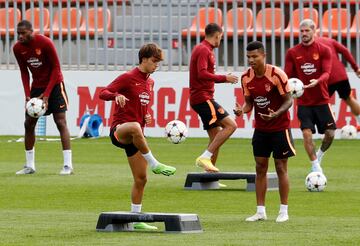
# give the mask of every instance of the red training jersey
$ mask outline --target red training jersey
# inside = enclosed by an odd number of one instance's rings
[[[49,97],[52,90],[55,85],[61,83],[63,80],[60,64],[54,44],[49,38],[39,34],[35,34],[28,44],[24,44],[18,41],[13,47],[13,51],[19,65],[23,85],[26,97],[30,97],[30,78],[28,70],[32,73],[32,81],[31,88],[45,88],[44,96]]]
[[[285,72],[289,78],[299,78],[306,86],[311,79],[318,79],[319,83],[314,87],[305,89],[304,94],[298,98],[298,105],[309,106],[328,104],[329,100],[328,88],[327,85],[331,69],[331,51],[327,46],[315,40],[310,46],[306,46],[301,43],[288,50],[286,54],[285,63]]]
[[[250,68],[242,74],[241,79],[244,96],[250,97],[253,102],[255,112],[255,129],[266,132],[272,132],[281,131],[290,128],[290,116],[289,111],[278,116],[278,117],[268,121],[263,120],[258,113],[268,114],[269,113],[268,109],[277,110],[280,108],[284,101],[283,96],[290,91],[288,84],[288,78],[284,71],[279,68],[269,64],[266,64],[265,74],[261,77],[256,77],[254,70]]]
[[[348,78],[345,67],[341,60],[339,59],[338,54],[340,54],[344,57],[346,61],[350,63],[354,71],[357,71],[359,68],[355,60],[349,50],[343,45],[335,40],[331,38],[323,37],[321,37],[317,39],[320,43],[324,44],[329,47],[331,51],[332,67],[330,75],[328,82],[329,85],[332,84],[346,80],[348,80]]]
[[[150,101],[151,92],[153,88],[154,81],[150,78],[148,74],[142,72],[136,67],[130,71],[123,74],[119,76],[112,82],[108,86],[101,90],[99,95],[100,99],[108,101],[111,100],[115,100],[115,96],[121,95],[125,96],[128,100],[122,109],[118,104],[115,104],[115,109],[113,115],[113,120],[111,124],[111,128],[115,127],[119,124],[130,122],[138,122],[143,129],[145,125],[145,116],[148,111],[148,105]]]
[[[199,45],[195,46],[192,52],[189,69],[190,97],[190,104],[193,105],[197,104],[202,103],[208,100],[213,99],[214,93],[214,82],[226,82],[226,75],[216,75],[215,72],[216,65],[215,62],[215,57],[213,51],[214,47],[207,40],[203,40]]]

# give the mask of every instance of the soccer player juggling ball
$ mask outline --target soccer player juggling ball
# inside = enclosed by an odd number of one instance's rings
[[[100,98],[109,101],[113,101],[116,103],[110,130],[110,137],[113,145],[120,148],[124,149],[134,178],[131,197],[131,212],[141,212],[143,194],[145,185],[147,180],[147,166],[149,165],[153,173],[169,176],[175,174],[176,168],[162,164],[155,158],[149,148],[143,132],[145,125],[151,123],[151,116],[148,112],[148,105],[150,101],[150,97],[154,82],[149,76],[158,68],[159,62],[163,60],[163,55],[162,51],[156,44],[150,43],[142,46],[138,54],[139,60],[139,66],[119,76],[111,83],[100,92]],[[157,229],[156,227],[143,223],[134,223],[134,229]]]

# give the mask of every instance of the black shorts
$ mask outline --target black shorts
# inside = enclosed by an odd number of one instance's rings
[[[300,122],[300,126],[301,130],[306,129],[311,129],[312,133],[315,133],[315,125],[316,125],[318,133],[323,134],[324,134],[325,130],[330,129],[336,129],[336,125],[334,117],[329,105],[325,104],[326,105],[308,106],[303,106],[299,105],[297,115]]]
[[[68,100],[63,81],[59,84],[56,84],[53,88],[50,94],[48,101],[48,108],[45,114],[46,115],[48,115],[52,113],[58,113],[67,111],[68,105]],[[40,96],[45,90],[45,88],[32,88],[30,93],[31,97],[31,98]]]
[[[349,81],[350,80],[344,80],[339,82],[338,82],[334,84],[329,85],[328,88],[329,96],[331,97],[337,90],[339,97],[345,100],[348,99],[351,93],[351,87]]]
[[[109,135],[113,145],[114,145],[125,150],[127,157],[130,157],[134,155],[138,152],[138,150],[133,143],[129,144],[123,144],[119,142],[115,136],[116,127],[114,127],[110,130],[110,134]]]
[[[214,100],[207,100],[206,102],[194,105],[192,105],[192,107],[197,113],[200,117],[202,121],[203,125],[203,129],[206,130],[217,127],[218,126],[218,122],[229,115],[227,111],[223,109],[224,108],[220,105]]]
[[[273,158],[278,159],[285,159],[292,156],[297,155],[294,147],[293,140],[290,129],[282,130],[284,131],[271,132],[267,132],[259,131],[255,129],[252,140],[253,149],[253,153],[255,157],[264,157],[269,158],[272,151],[273,155]]]

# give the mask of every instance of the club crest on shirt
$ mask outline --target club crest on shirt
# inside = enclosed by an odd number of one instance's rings
[[[268,93],[271,89],[271,85],[267,83],[265,85],[265,89]]]
[[[218,111],[220,114],[224,114],[225,112],[223,108],[221,106],[220,108],[219,106]]]
[[[41,49],[40,48],[37,48],[36,47],[35,52],[37,55],[41,55]]]
[[[313,53],[313,58],[314,60],[318,60],[319,58],[319,53]]]

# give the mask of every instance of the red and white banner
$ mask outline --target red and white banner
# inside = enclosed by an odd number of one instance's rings
[[[164,128],[167,123],[173,119],[177,119],[185,122],[189,129],[189,137],[207,137],[206,133],[202,128],[202,124],[198,116],[191,108],[189,104],[188,72],[156,72],[151,76],[155,81],[154,91],[152,100],[150,104],[150,114],[152,114],[153,120],[152,124],[145,129],[145,134],[148,136],[160,137],[164,135]],[[97,113],[103,118],[104,128],[102,135],[108,135],[111,121],[112,102],[104,102],[98,98],[99,92],[103,87],[107,85],[115,78],[123,72],[105,71],[63,71],[65,84],[70,103],[67,115],[67,121],[71,135],[77,135],[79,131],[79,124],[82,116],[86,111],[90,109],[92,113]],[[0,126],[0,135],[24,135],[24,129],[23,125],[24,117],[24,94],[19,71],[5,71],[1,70],[0,75],[2,82],[2,88],[0,92],[0,101],[1,105],[0,110],[1,115]],[[227,84],[217,84],[215,90],[215,99],[235,118],[232,110],[237,100],[241,105],[244,101],[240,83],[235,85]],[[335,115],[337,127],[340,128],[347,124],[356,125],[356,121],[346,104],[336,95],[331,100],[332,107]],[[253,113],[236,118],[238,128],[232,137],[243,137],[248,138],[252,136],[253,130]],[[294,138],[302,138],[296,114],[296,104],[291,109],[291,125]],[[355,98],[360,90],[360,79],[353,73],[348,73]],[[47,121],[47,135],[52,135],[57,136],[59,133],[50,115]]]

